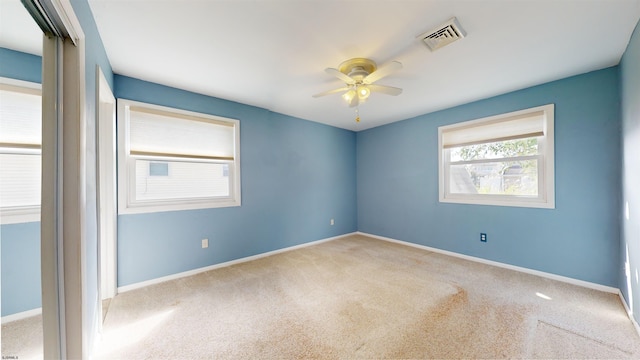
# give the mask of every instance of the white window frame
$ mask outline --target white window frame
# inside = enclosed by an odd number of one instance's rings
[[[40,222],[41,206],[37,205],[38,206],[24,206],[16,207],[0,208],[0,224],[11,224],[31,222]],[[0,77],[0,84],[25,89],[28,92],[36,91],[42,100],[42,89],[41,84],[37,83],[14,79],[10,78]],[[36,151],[42,158],[41,143],[39,149],[26,149],[24,153],[32,154]]]
[[[117,121],[118,143],[118,204],[119,214],[149,213],[151,212],[172,211],[241,206],[240,143],[240,124],[239,120],[227,118],[146,103],[124,99],[117,99],[118,115]],[[161,112],[165,114],[174,114],[178,117],[195,117],[207,121],[228,123],[234,126],[234,154],[233,161],[229,162],[230,192],[228,198],[213,197],[190,199],[153,200],[135,201],[135,160],[139,159],[163,161],[173,161],[177,159],[167,156],[136,156],[130,154],[129,137],[130,111],[131,107],[148,109]],[[199,159],[193,159],[197,161],[207,162],[207,160]]]
[[[438,127],[438,136],[439,178],[439,201],[443,203],[450,203],[540,208],[555,209],[554,156],[554,103],[541,106],[489,117]],[[466,194],[450,193],[449,188],[450,180],[449,176],[450,162],[449,149],[445,148],[443,140],[443,134],[451,131],[463,129],[471,129],[493,123],[498,123],[540,112],[544,111],[543,122],[543,134],[538,143],[539,148],[538,163],[538,197],[533,197],[506,195],[484,194]],[[482,143],[488,143],[502,140],[501,138],[485,138]]]

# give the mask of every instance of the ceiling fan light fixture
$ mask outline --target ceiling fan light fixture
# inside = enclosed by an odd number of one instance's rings
[[[353,90],[350,90],[343,94],[342,97],[347,103],[351,103],[351,102],[356,94]]]
[[[362,100],[364,100],[368,98],[371,92],[369,88],[367,86],[361,85],[359,87],[358,85],[358,90],[357,90],[359,98]]]

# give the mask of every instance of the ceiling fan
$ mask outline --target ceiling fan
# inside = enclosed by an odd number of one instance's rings
[[[342,96],[344,100],[348,103],[350,107],[356,107],[367,100],[371,92],[376,92],[396,96],[402,93],[402,89],[396,87],[374,84],[373,83],[402,68],[402,64],[397,61],[392,61],[378,68],[374,61],[366,58],[353,58],[340,64],[339,69],[331,68],[326,68],[325,72],[334,76],[345,82],[346,86],[312,95],[316,98],[336,93],[345,92]]]

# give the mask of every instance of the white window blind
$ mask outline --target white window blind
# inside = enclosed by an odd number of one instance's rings
[[[137,107],[130,107],[130,149],[131,155],[162,155],[184,157],[201,157],[215,159],[234,160],[234,128],[233,124],[217,121],[208,121],[185,115],[181,115]]]
[[[37,221],[40,209],[41,187],[41,157],[42,117],[41,92],[38,84],[27,83],[8,79],[0,79],[0,210],[2,223],[12,223],[28,221]]]
[[[0,146],[7,147],[12,145],[15,147],[25,147],[40,148],[41,142],[41,99],[40,90],[21,87],[3,84],[0,84]]]
[[[532,113],[513,116],[493,121],[485,122],[470,121],[463,126],[456,127],[448,129],[442,131],[442,147],[447,148],[471,145],[489,142],[505,141],[540,136],[545,135],[545,112],[541,110]]]
[[[41,156],[38,154],[12,154],[0,153],[0,167],[1,171],[0,180],[0,206],[3,210],[7,210],[28,207],[39,207],[41,194]]]

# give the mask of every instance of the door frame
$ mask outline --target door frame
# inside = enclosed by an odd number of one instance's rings
[[[101,68],[97,65],[96,70],[97,103],[96,110],[97,125],[96,130],[97,154],[97,187],[99,242],[100,300],[113,298],[117,292],[117,209],[116,166],[116,100]]]

